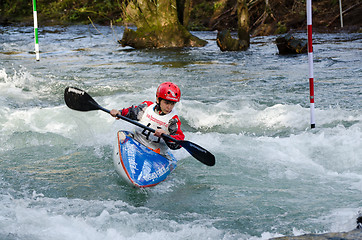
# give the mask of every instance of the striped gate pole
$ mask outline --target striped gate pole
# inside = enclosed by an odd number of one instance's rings
[[[38,28],[37,15],[36,4],[36,0],[33,0],[33,10],[34,24],[34,28],[35,44],[35,49],[36,59],[38,62],[40,58],[39,54],[39,50],[38,33]]]
[[[311,128],[315,128],[314,104],[314,86],[313,65],[313,55],[312,34],[312,0],[307,0],[307,22],[308,42],[308,54],[309,74],[309,78],[310,98],[310,120]]]

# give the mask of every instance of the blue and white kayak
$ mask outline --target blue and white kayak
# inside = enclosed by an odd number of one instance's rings
[[[176,168],[177,162],[176,158],[172,154],[168,153],[171,159],[169,159],[155,152],[133,139],[133,135],[127,131],[119,131],[117,134],[117,141],[114,148],[113,160],[116,171],[126,183],[134,187],[143,188],[154,186],[165,180],[172,171]]]

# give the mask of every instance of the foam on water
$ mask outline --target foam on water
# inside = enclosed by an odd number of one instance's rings
[[[187,215],[183,216],[186,221],[176,221],[168,219],[167,213],[153,210],[143,207],[134,207],[122,201],[87,201],[79,199],[53,199],[47,198],[40,194],[33,192],[32,196],[16,199],[9,195],[2,195],[2,199],[0,235],[2,239],[71,239],[79,240],[114,239],[196,239],[242,239],[263,240],[284,235],[276,233],[264,232],[258,237],[245,234],[237,234],[227,233],[212,226],[212,221],[208,222],[203,215],[193,214],[192,218],[197,219],[190,222]],[[330,231],[340,231],[353,230],[350,226],[355,224],[353,219],[356,209],[338,209],[328,215],[315,219],[309,219],[309,221],[317,223],[323,222],[327,225],[332,225]],[[309,232],[293,228],[294,235],[301,235]]]
[[[32,196],[27,196],[21,199],[16,199],[9,195],[2,195],[2,201],[0,235],[2,239],[63,239],[88,240],[107,239],[193,239],[222,238],[222,231],[213,228],[210,223],[201,221],[202,216],[196,217],[201,219],[193,222],[180,222],[167,220],[167,215],[162,212],[152,210],[144,207],[136,208],[122,201],[87,201],[79,199],[66,199],[62,198],[54,199],[47,198],[40,194],[33,192]]]
[[[234,107],[235,103],[228,101],[224,101],[217,104],[210,105],[195,101],[184,101],[180,107],[182,113],[182,117],[186,119],[188,124],[197,129],[204,129],[217,130],[217,132],[234,133],[253,133],[258,135],[262,134],[273,135],[286,136],[286,134],[303,132],[310,127],[309,118],[309,108],[305,108],[297,104],[295,105],[278,104],[268,107],[262,106],[246,101],[242,102],[239,107]],[[318,116],[318,128],[326,128],[335,127],[339,125],[349,127],[361,121],[362,117],[358,111],[349,111],[338,108],[332,108],[328,109],[317,109],[315,114]]]
[[[29,72],[22,70],[18,71],[14,70],[13,76],[9,76],[9,72],[8,74],[4,68],[0,70],[0,88],[1,98],[4,103],[6,98],[15,98],[17,101],[22,100],[28,100],[33,98],[35,96],[32,96],[30,92],[26,92],[22,89],[26,86],[24,85],[33,86],[31,83],[31,79],[35,79],[29,74]]]

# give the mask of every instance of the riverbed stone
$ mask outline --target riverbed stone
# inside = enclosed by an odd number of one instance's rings
[[[278,37],[276,40],[276,44],[278,48],[279,52],[279,54],[283,55],[288,54],[296,54],[307,53],[307,41],[305,40],[293,38],[295,37],[289,33]]]
[[[217,35],[217,44],[219,47],[221,51],[244,51],[248,49],[249,45],[247,41],[243,40],[236,39],[232,38],[232,37],[229,30],[221,30],[223,31],[219,31]]]
[[[347,232],[326,233],[324,234],[307,234],[299,236],[289,236],[274,238],[271,239],[276,240],[361,240],[362,238],[362,229],[357,229]]]

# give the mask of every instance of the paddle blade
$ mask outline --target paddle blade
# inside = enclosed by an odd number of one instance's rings
[[[195,158],[206,165],[210,166],[214,166],[215,164],[215,156],[205,149],[198,145],[194,143],[187,141],[180,141],[179,144],[186,150]]]
[[[84,91],[75,87],[67,87],[65,90],[64,94],[64,98],[66,105],[70,108],[74,110],[82,111],[86,111],[99,110],[100,108],[99,104],[88,94]]]

